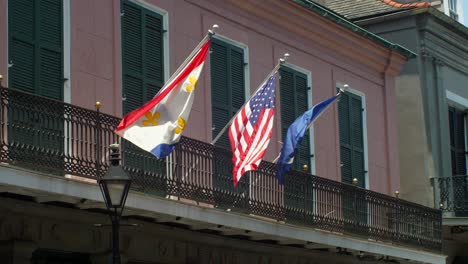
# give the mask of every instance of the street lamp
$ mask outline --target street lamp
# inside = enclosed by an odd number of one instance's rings
[[[112,258],[114,264],[120,264],[119,241],[119,234],[120,220],[125,204],[126,199],[131,185],[131,180],[119,164],[120,159],[119,148],[119,144],[112,144],[110,147],[110,166],[104,177],[100,178],[98,182],[107,208],[112,222]]]

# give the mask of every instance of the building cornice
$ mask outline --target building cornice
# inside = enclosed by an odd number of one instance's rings
[[[355,33],[368,39],[388,49],[394,50],[409,59],[416,57],[416,53],[398,44],[389,41],[365,29],[360,27],[352,22],[330,10],[316,3],[309,0],[291,0],[294,2],[340,25],[350,30]]]
[[[270,28],[274,28],[283,29],[287,35],[284,35],[285,42],[294,45],[293,43],[289,43],[291,39],[302,39],[304,43],[312,43],[305,48],[309,49],[313,46],[319,45],[327,54],[320,53],[324,56],[330,56],[338,59],[344,63],[346,61],[352,67],[365,68],[369,71],[375,71],[395,75],[399,73],[406,60],[416,54],[405,49],[403,49],[409,52],[406,57],[399,49],[392,49],[378,43],[378,41],[372,41],[367,37],[362,35],[368,35],[374,38],[391,45],[391,44],[382,38],[367,31],[362,34],[356,34],[356,32],[364,29],[350,28],[343,25],[353,24],[346,19],[340,18],[340,22],[330,23],[330,16],[338,16],[320,6],[324,12],[330,12],[321,15],[308,8],[306,9],[295,1],[272,1],[267,5],[258,1],[248,0],[242,1],[226,0],[224,1],[245,15],[259,18],[267,23]],[[388,65],[389,58],[392,50],[395,57],[391,60],[392,64]],[[399,46],[395,44],[394,48]]]

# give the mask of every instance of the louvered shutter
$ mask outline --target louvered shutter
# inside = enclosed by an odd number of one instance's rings
[[[126,1],[123,4],[122,31],[123,87],[123,96],[124,100],[123,109],[125,114],[141,106],[152,98],[160,90],[164,83],[163,44],[163,38],[162,17],[157,14],[130,2]]]
[[[307,99],[308,95],[307,92],[308,88],[307,81],[307,75],[296,72],[295,76],[296,80],[295,79],[296,101],[296,116],[298,117],[308,110],[308,104]],[[299,147],[298,155],[295,160],[295,169],[301,170],[303,165],[307,165],[310,169],[310,143],[309,130],[307,130],[301,143]]]
[[[456,139],[457,147],[456,145],[457,151],[456,159],[457,161],[457,174],[460,175],[466,175],[466,164],[465,143],[465,115],[462,111],[458,111],[457,114],[457,124],[456,135],[457,141]]]
[[[212,116],[213,138],[217,136],[224,126],[229,122],[230,116],[230,100],[229,91],[230,87],[228,74],[229,70],[228,58],[229,48],[223,43],[213,39],[211,46],[210,62],[211,66],[211,89],[212,97],[211,95],[212,107]],[[227,135],[223,135],[217,142],[216,145],[229,148],[229,144]]]
[[[295,120],[296,116],[294,104],[295,93],[294,84],[294,76],[293,72],[289,71],[282,67],[280,72],[281,76],[280,81],[280,95],[281,103],[280,101],[281,111],[281,121],[282,139],[284,139],[287,133],[287,130],[290,124]]]
[[[63,99],[63,15],[62,8],[63,4],[61,0],[42,0],[38,1],[24,0],[9,1],[9,38],[10,62],[13,64],[9,71],[10,87],[16,89],[48,97],[59,100]]]
[[[365,186],[364,167],[364,162],[363,139],[363,130],[362,107],[362,101],[360,97],[351,94],[351,105],[350,109],[351,125],[351,138],[353,161],[353,178],[358,178],[358,186],[363,187]]]
[[[9,68],[9,86],[16,89],[32,93],[35,93],[35,78],[36,74],[35,69],[35,46],[34,42],[35,32],[35,6],[33,1],[27,0],[20,0],[16,1],[9,1],[9,40],[9,49],[10,61],[14,67]]]
[[[282,66],[280,70],[281,77],[280,81],[281,113],[281,124],[282,136],[283,142],[289,127],[301,114],[308,110],[307,92],[308,88],[307,81],[307,76],[304,74],[287,67]],[[302,170],[303,165],[307,165],[310,169],[310,142],[309,131],[306,132],[295,157],[293,167],[297,170]]]
[[[241,108],[245,101],[245,88],[244,65],[244,54],[242,49],[229,44],[218,39],[212,39],[210,60],[211,66],[211,81],[212,103],[212,114],[213,138],[216,137],[221,130],[237,112]],[[215,145],[230,149],[230,145],[226,131]]]
[[[39,45],[38,49],[39,53],[38,58],[39,62],[36,66],[39,72],[39,78],[40,94],[58,100],[62,100],[63,96],[63,41],[63,12],[62,10],[63,4],[61,0],[42,0],[38,2],[39,6],[38,14],[39,12]]]
[[[162,16],[130,1],[123,1],[122,8],[123,15],[121,20],[122,42],[123,83],[122,96],[124,98],[123,105],[123,112],[126,114],[142,106],[143,104],[152,99],[164,84],[163,27],[162,20]],[[153,155],[124,140],[123,143],[123,157],[125,167],[131,171],[134,182],[134,187],[139,188],[146,188],[146,178],[166,174],[166,167],[165,160],[156,159]],[[156,194],[160,194],[164,195],[166,191],[166,182],[162,181],[155,190],[146,190]]]
[[[358,179],[358,186],[365,187],[364,151],[363,138],[363,131],[362,100],[360,97],[350,93],[341,94],[338,105],[339,113],[340,154],[341,164],[342,182],[351,184],[354,177]]]
[[[237,47],[231,46],[230,49],[230,69],[231,89],[230,87],[231,95],[231,116],[235,115],[235,114],[243,105],[245,101],[245,90],[244,67],[244,58],[243,50]]]
[[[63,2],[59,0],[17,0],[8,2],[9,16],[9,59],[13,66],[9,68],[9,87],[58,100],[63,100]],[[25,148],[13,148],[9,150],[11,158],[18,161],[32,159],[40,166],[46,164],[53,168],[60,168],[63,164],[63,127],[64,121],[62,103],[51,102],[46,104],[42,101],[32,101],[20,96],[12,96],[10,100],[9,121],[9,144],[14,145],[21,145]],[[33,111],[39,111],[45,114],[33,115]]]
[[[451,151],[452,169],[452,175],[466,175],[466,169],[465,130],[465,114],[464,112],[453,107],[449,107],[449,112],[450,138]]]
[[[338,104],[339,114],[339,123],[340,145],[341,168],[342,178],[342,182],[346,183],[351,184],[353,176],[352,173],[352,149],[350,139],[350,114],[349,110],[350,100],[349,95],[345,93],[340,96]]]
[[[124,2],[123,9],[124,14],[122,18],[122,44],[123,76],[123,99],[124,97],[123,109],[124,115],[143,105],[144,101],[143,84],[143,47],[142,10],[138,7],[128,2]]]
[[[154,97],[157,92],[161,89],[164,84],[163,50],[163,39],[162,16],[149,12],[145,9],[144,14],[145,19],[144,22],[144,49],[143,51],[144,55],[144,65],[145,89],[145,95],[144,102],[148,101]]]

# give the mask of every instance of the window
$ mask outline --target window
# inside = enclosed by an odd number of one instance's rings
[[[365,172],[364,138],[363,107],[363,101],[361,97],[350,92],[346,92],[340,96],[338,105],[339,115],[339,126],[340,148],[342,182],[351,184],[353,179],[357,178],[359,187],[365,187]]]
[[[61,0],[41,0],[37,1],[23,0],[16,0],[12,1],[8,1],[9,45],[9,62],[11,66],[9,69],[9,87],[59,100],[63,100],[63,84],[64,80],[63,73],[63,4]]]
[[[457,0],[449,0],[449,8],[451,11],[455,11],[456,13],[457,9]]]
[[[123,107],[123,112],[125,114],[141,106],[152,98],[161,88],[164,84],[163,33],[163,23],[161,15],[139,5],[125,0],[122,5],[123,10],[122,23],[122,53],[123,89],[122,91],[124,100]]]
[[[221,130],[237,112],[241,108],[245,101],[245,95],[244,50],[225,41],[215,38],[211,42],[211,53],[210,57],[211,69],[211,79],[212,121],[213,131],[212,138],[216,137]],[[229,149],[231,149],[226,131],[217,142],[216,145]]]
[[[212,38],[210,57],[211,83],[212,124],[212,138],[215,138],[230,120],[244,104],[246,98],[245,77],[245,59],[244,61],[245,50],[229,41],[227,41],[217,38]],[[227,206],[224,191],[221,192],[217,190],[228,190],[244,195],[248,193],[247,184],[250,177],[243,176],[236,188],[233,187],[232,178],[232,173],[233,165],[230,154],[230,145],[227,132],[224,133],[215,144],[221,148],[216,148],[214,154],[216,158],[213,163],[213,188],[216,190],[213,195],[217,205],[221,207]]]
[[[287,130],[292,123],[301,115],[308,110],[308,90],[309,88],[307,75],[286,66],[282,66],[280,69],[281,78],[280,79],[280,96],[281,118],[281,130],[283,141],[287,133]],[[309,131],[307,131],[296,155],[294,161],[293,168],[297,170],[302,170],[303,165],[306,165],[311,168],[310,142]]]
[[[163,36],[164,32],[163,25],[163,16],[145,7],[130,1],[124,0],[122,3],[122,11],[123,15],[121,19],[122,45],[122,66],[123,82],[122,86],[123,110],[124,115],[136,109],[154,97],[164,84],[164,55]],[[166,160],[157,159],[151,154],[128,142],[123,139],[123,159],[126,167],[131,169],[135,185],[140,186],[145,186],[145,177],[151,177],[155,175],[165,176],[168,174]],[[166,195],[166,182],[162,181],[155,190],[149,190],[155,194]]]
[[[465,121],[466,116],[465,112],[453,107],[449,107],[449,116],[450,138],[451,164],[452,166],[452,175],[466,175],[466,159],[465,136],[466,138]]]
[[[62,101],[64,87],[63,54],[63,2],[59,0],[12,0],[8,2],[9,52],[9,87],[18,90],[35,94]],[[36,160],[38,164],[49,164],[55,168],[63,167],[64,131],[64,105],[59,102],[47,102],[33,97],[23,96],[17,93],[11,92],[9,103],[8,119],[10,123],[8,127],[8,141],[11,146],[23,146],[9,149],[12,160],[19,161]],[[42,113],[38,115],[33,112]],[[44,169],[49,172],[49,168]]]
[[[467,163],[466,159],[467,151],[466,138],[467,134],[466,125],[466,110],[468,106],[468,100],[463,97],[451,92],[447,90],[446,93],[449,104],[448,110],[449,118],[450,149],[451,157],[451,163],[452,175],[457,177],[451,177],[451,189],[449,194],[453,196],[455,216],[460,217],[467,217],[468,215],[464,208],[468,208],[468,181],[466,176],[467,174]]]
[[[459,18],[457,11],[457,0],[449,0],[449,11],[450,17],[458,21],[458,16]]]

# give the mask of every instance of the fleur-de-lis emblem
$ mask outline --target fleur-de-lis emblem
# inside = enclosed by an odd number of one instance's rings
[[[185,90],[188,92],[192,92],[195,88],[197,82],[197,78],[194,77],[196,76],[190,75],[189,78],[189,83],[186,85]]]
[[[185,129],[186,123],[186,122],[182,117],[178,117],[178,118],[177,122],[178,126],[175,130],[176,135],[177,134],[179,134]]]
[[[146,120],[143,120],[143,125],[146,126],[155,126],[159,124],[160,112],[156,112],[153,114],[149,111],[145,113]]]

